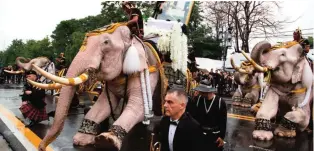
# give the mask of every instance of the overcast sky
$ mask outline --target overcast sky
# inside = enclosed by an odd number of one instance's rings
[[[48,0],[0,0],[0,50],[4,50],[10,44],[13,39],[21,39],[25,40],[30,39],[40,40],[46,36],[50,36],[58,23],[63,20],[66,20],[74,18],[79,19],[91,15],[96,15],[100,13],[101,9],[101,3],[103,0]],[[283,8],[280,17],[287,17],[296,18],[301,16],[297,22],[286,27],[284,31],[291,31],[298,27],[302,29],[313,28],[314,26],[314,22],[313,11],[314,1],[310,0],[302,1],[289,0],[282,3]],[[251,45],[253,45],[261,39],[251,41]],[[283,39],[273,39],[270,41],[279,41]],[[313,33],[313,29],[305,33]],[[288,36],[288,40],[291,40],[292,35],[290,39]]]

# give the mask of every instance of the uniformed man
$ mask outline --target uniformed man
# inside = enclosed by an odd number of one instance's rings
[[[56,68],[58,69],[56,70],[60,70],[59,71],[65,68],[66,68],[66,64],[65,60],[66,62],[64,55],[63,51],[62,54],[61,52],[58,58],[56,58],[57,64]]]
[[[202,84],[201,84],[193,90],[200,92],[198,97],[194,97],[193,103],[189,104],[194,106],[194,110],[192,106],[188,108],[193,110],[191,114],[200,124],[202,126],[205,140],[206,144],[206,149],[212,151],[218,151],[223,150],[224,141],[223,140],[225,136],[226,129],[227,115],[227,110],[226,105],[223,99],[216,95],[215,96],[216,88],[213,87],[208,85]]]
[[[295,30],[293,34],[294,41],[297,41],[302,47],[304,51],[304,53],[308,53],[310,49],[310,44],[308,40],[302,37],[302,32],[299,28]]]
[[[144,33],[144,29],[143,31],[144,24],[142,15],[141,11],[137,8],[135,8],[135,6],[132,2],[126,1],[125,0],[122,4],[122,6],[123,10],[127,13],[129,20],[127,23],[127,25],[133,34],[134,34],[138,37],[142,39],[143,39]]]

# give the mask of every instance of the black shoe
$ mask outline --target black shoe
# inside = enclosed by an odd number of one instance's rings
[[[24,126],[29,128],[35,125],[36,124],[38,123],[34,121],[31,121],[28,125]]]
[[[55,111],[52,111],[48,113],[49,118],[50,117],[54,117],[55,115]]]

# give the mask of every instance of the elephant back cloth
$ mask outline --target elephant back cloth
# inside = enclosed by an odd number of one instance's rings
[[[169,53],[163,54],[159,51],[154,41],[149,40],[145,40],[145,44],[154,48],[149,48],[152,50],[154,50],[155,57],[159,57],[159,59],[161,63],[161,70],[160,75],[161,73],[161,79],[164,83],[162,90],[163,91],[170,88],[177,87],[183,88],[185,89],[188,94],[191,88],[192,90],[191,86],[193,85],[192,83],[193,77],[192,79],[192,74],[188,68],[185,74],[180,70],[175,70],[172,66],[172,61]],[[195,85],[193,88],[196,87]],[[166,79],[166,83],[165,81]]]

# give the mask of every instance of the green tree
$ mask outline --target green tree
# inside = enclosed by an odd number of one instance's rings
[[[85,33],[81,32],[77,31],[79,32],[74,32],[71,37],[71,45],[68,45],[65,52],[66,61],[67,65],[71,65],[70,64],[76,55],[80,48],[85,36]]]
[[[128,21],[127,14],[123,11],[122,6],[122,1],[105,1],[103,2],[102,3],[102,9],[101,14],[104,15],[105,19],[111,22],[123,22]],[[143,18],[147,18],[151,16],[153,12],[154,7],[156,2],[154,1],[133,1],[133,2],[136,6],[138,8],[141,10],[143,17]]]
[[[25,46],[22,40],[20,39],[16,39],[12,41],[11,45],[9,45],[9,47],[5,50],[4,55],[4,64],[5,66],[10,65],[11,65],[15,64],[15,60],[17,56],[21,56],[25,53],[23,52],[24,50],[24,46]]]
[[[200,7],[202,3],[203,2],[195,1],[188,26],[189,32],[188,36],[189,40],[189,44],[190,44],[194,47],[196,57],[202,57],[214,59],[221,59],[222,52],[222,48],[219,47],[219,43],[216,39],[211,36],[212,34],[212,29],[206,25],[200,23],[204,20],[204,16],[200,15],[204,12],[203,11]]]

